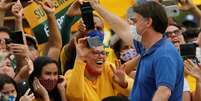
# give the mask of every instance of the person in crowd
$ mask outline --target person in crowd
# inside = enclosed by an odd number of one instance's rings
[[[136,13],[133,18],[134,18],[134,22],[136,26],[137,31],[142,37],[142,43],[137,43],[135,40],[135,47],[140,49],[141,58],[138,67],[133,89],[131,93],[131,100],[145,100],[150,101],[148,100],[159,101],[157,100],[163,101],[167,100],[172,101],[181,101],[182,99],[183,82],[184,78],[183,69],[183,63],[181,58],[178,52],[174,47],[172,43],[165,37],[163,37],[163,34],[167,28],[168,22],[167,16],[164,9],[161,5],[153,1],[149,1],[145,3],[132,8]],[[128,43],[128,44],[132,44],[132,39],[130,38],[131,34],[129,31],[129,26],[128,24],[104,9],[98,4],[96,0],[86,0],[91,3],[92,7],[108,22],[113,30],[121,37],[125,40],[122,40]]]
[[[122,41],[120,40],[112,46],[110,47],[112,47],[114,51],[116,56],[117,56],[118,59],[120,59],[122,64],[125,64],[125,68],[126,74],[133,78],[135,78],[136,68],[138,63],[140,59],[140,54],[139,56],[134,46],[132,47],[130,46],[129,48],[128,46],[122,47],[120,48],[121,45],[118,44],[122,44]]]
[[[25,78],[27,78],[25,77],[27,76],[29,72],[31,72],[33,68],[32,67],[30,62],[28,62],[29,60],[29,58],[25,58],[27,53],[28,53],[28,50],[25,45],[23,45],[12,43],[8,43],[5,41],[10,39],[9,33],[10,35],[11,33],[9,29],[5,27],[1,27],[0,29],[1,39],[0,37],[1,41],[0,48],[1,46],[1,48],[0,52],[1,50],[1,55],[3,60],[2,61],[1,68],[2,66],[1,71],[1,73],[9,75],[11,77],[16,80],[17,83],[19,79],[20,80],[23,80],[24,78],[20,78],[22,77],[19,75],[24,75]],[[23,68],[23,71],[22,69],[21,74],[20,72],[16,70],[16,64],[14,62],[15,57],[19,56],[20,55],[24,57],[23,60],[26,63],[25,66],[19,68]],[[22,71],[24,72],[27,72],[27,75],[23,74]],[[16,62],[18,62],[17,60]]]
[[[76,51],[74,43],[74,41],[73,37],[81,38],[82,37],[86,37],[87,35],[86,29],[84,24],[82,20],[82,18],[79,23],[78,32],[75,33],[72,37],[68,44],[64,45],[60,56],[61,56],[60,58],[62,66],[61,69],[62,67],[62,73],[64,73],[68,70],[73,68],[72,67],[74,66],[74,63],[76,55]],[[74,17],[81,16],[80,5],[80,3],[76,0],[69,8],[67,12],[66,13],[67,16],[70,17]],[[104,27],[104,23],[102,19],[98,16],[94,14],[94,22],[96,29],[97,29],[102,32],[103,32]],[[71,33],[67,33],[65,34],[69,34]]]
[[[72,38],[68,44],[64,45],[63,50],[63,51],[65,55],[64,55],[62,60],[64,61],[62,63],[64,64],[63,68],[64,70],[63,72],[67,71],[67,70],[72,68],[74,65],[74,63],[76,55],[76,51],[74,43],[74,39]],[[81,22],[80,20],[80,25],[79,29],[81,29],[76,33],[75,34],[73,37],[78,37],[78,38],[82,37],[86,37],[87,35],[85,27],[82,20]],[[94,21],[95,25],[99,31],[100,30],[102,32],[103,32],[103,28],[104,28],[102,19],[98,16],[94,15]]]
[[[110,41],[110,45],[111,47],[114,51],[116,57],[121,60],[122,63],[125,64],[126,70],[126,72],[129,76],[133,78],[135,77],[136,69],[138,63],[140,58],[140,56],[137,52],[137,51],[134,46],[125,46],[121,38],[116,34],[115,34],[111,37]],[[136,38],[138,38],[134,36],[136,36],[136,32],[137,31],[133,30],[133,25],[130,23],[129,23],[131,27],[131,30],[130,30],[133,36],[133,41]]]
[[[175,24],[169,24],[167,28],[165,34],[166,32],[167,37],[171,40],[175,47],[179,50],[179,48],[181,44],[185,44],[185,42],[184,37],[182,33],[183,33],[182,30],[182,29],[179,25]]]
[[[166,33],[167,38],[172,42],[177,50],[180,51],[180,46],[181,44],[185,44],[185,42],[184,38],[182,34],[182,29],[179,25],[175,24],[169,24],[167,28],[165,33]],[[190,101],[191,97],[190,88],[188,83],[186,79],[187,78],[184,78],[184,82],[183,95],[183,101]]]
[[[62,71],[63,73],[68,70],[73,68],[71,67],[73,67],[76,55],[76,51],[74,43],[74,39],[72,38],[68,44],[64,45],[64,46],[61,53],[61,58],[60,58],[63,65],[62,66]],[[80,5],[80,3],[76,0],[69,8],[66,14],[68,16],[72,17],[77,16],[81,16]],[[80,24],[78,29],[80,30],[76,33],[75,33],[74,37],[80,38],[81,37],[87,36],[86,31],[85,24],[84,26],[83,22],[81,18]],[[94,20],[96,28],[102,32],[103,32],[104,26],[103,20],[98,16],[94,14]],[[118,52],[118,44],[115,44],[114,47],[113,46],[112,44],[113,49],[116,46],[115,51],[117,50]],[[133,62],[129,62],[127,67],[129,67],[133,66]],[[134,67],[127,69],[126,70],[129,75],[130,71],[129,73],[130,70],[128,70],[133,68]],[[119,58],[120,60],[120,52],[119,52],[116,54]],[[123,52],[122,50],[122,53],[126,53],[126,49],[124,49],[125,51]],[[116,57],[112,57],[114,58]],[[114,60],[116,59],[112,59]],[[135,58],[134,60],[136,60]],[[130,57],[129,58],[130,60]]]
[[[128,96],[130,92],[132,85],[133,79],[127,77],[124,70],[124,65],[121,65],[120,61],[116,61],[116,65],[115,66],[110,64],[105,61],[106,55],[103,46],[92,48],[87,47],[87,37],[86,37],[78,39],[74,39],[75,44],[76,48],[76,58],[75,63],[73,69],[66,72],[65,77],[67,81],[66,94],[69,100],[70,101],[99,101],[103,99],[104,98],[111,96],[117,96],[117,94],[121,94],[125,96]],[[79,83],[76,82],[79,81]]]
[[[0,82],[0,91],[3,95],[4,96],[11,96],[15,99],[19,99],[19,95],[17,95],[17,86],[15,82],[12,78],[7,75],[3,74],[0,74],[0,79],[1,77]]]
[[[35,96],[35,101],[67,101],[67,99],[65,93],[66,92],[65,90],[66,82],[63,76],[58,75],[58,71],[59,69],[57,61],[56,61],[49,57],[38,57],[34,62],[34,69],[29,78],[29,85],[31,89]]]
[[[178,101],[182,101],[183,82],[184,78],[183,69],[183,63],[181,57],[178,52],[174,47],[172,43],[164,37],[163,36],[168,24],[166,15],[163,7],[160,5],[154,2],[148,2],[140,6],[134,7],[134,11],[136,12],[136,15],[134,15],[135,23],[137,31],[142,37],[142,43],[144,47],[144,51],[142,55],[144,55],[144,59],[143,60],[141,56],[140,66],[138,66],[138,70],[139,74],[136,75],[140,77],[135,77],[139,80],[135,82],[134,87],[131,98],[132,100],[136,99],[146,100],[144,99],[155,101],[165,101],[167,100],[172,101],[176,100]],[[139,97],[142,96],[137,92],[141,91],[141,93],[145,93],[142,91],[146,91],[145,88],[141,88],[141,83],[142,79],[146,81],[149,87],[151,88],[149,94],[148,92],[145,99]],[[149,76],[143,73],[147,72],[146,73],[149,71],[148,75],[149,73],[155,73],[153,77],[155,81],[154,84],[152,80],[148,80]],[[144,68],[148,66],[154,64],[156,65],[145,71],[143,68],[144,66]],[[147,61],[149,56],[151,61],[153,59],[152,63]],[[153,58],[155,53],[156,56],[157,54],[157,58],[156,60]],[[160,19],[156,20],[156,15]],[[150,12],[150,14],[146,14],[145,12]],[[139,26],[147,26],[144,28]],[[148,40],[151,36],[152,38],[153,39]],[[150,9],[153,9],[149,11],[146,11]],[[149,86],[151,82],[152,86]],[[151,68],[154,68],[153,71]],[[163,94],[160,92],[164,92]],[[145,56],[148,55],[147,57]],[[147,64],[145,65],[142,64]],[[169,75],[168,77],[166,76]]]
[[[10,77],[4,74],[0,74],[0,90],[1,96],[0,100],[3,101],[31,101],[35,98],[34,97],[33,93],[29,94],[30,89],[28,90],[27,91],[24,95],[20,97],[19,92],[17,85],[14,80]]]

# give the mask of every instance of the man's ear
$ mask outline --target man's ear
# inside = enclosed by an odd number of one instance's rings
[[[148,18],[146,22],[146,27],[152,27],[152,22],[153,22],[151,18]]]

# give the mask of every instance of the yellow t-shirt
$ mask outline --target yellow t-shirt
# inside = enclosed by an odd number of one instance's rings
[[[81,60],[77,59],[76,58],[74,67],[73,69],[66,72],[65,77],[67,81],[66,94],[69,101],[100,101],[104,98],[111,96],[114,96],[120,93],[121,94],[127,96],[129,95],[132,87],[133,81],[133,79],[132,79],[127,76],[126,77],[126,78],[128,82],[128,87],[126,88],[121,88],[118,84],[113,81],[112,76],[112,71],[110,67],[109,68],[109,64],[105,63],[102,73],[97,79],[94,83],[86,78],[85,78],[84,74],[86,63]]]
[[[60,57],[61,67],[61,71],[63,75],[65,73],[64,68],[66,68],[64,64],[65,64],[67,57],[65,53],[66,52],[67,52],[65,48],[66,48],[66,44],[62,49],[60,53]],[[113,49],[111,48],[105,48],[105,50],[107,54],[106,61],[111,63],[115,63],[115,61],[117,58],[115,54]]]
[[[189,75],[185,77],[189,84],[190,90],[190,92],[194,92],[196,88],[196,79]]]

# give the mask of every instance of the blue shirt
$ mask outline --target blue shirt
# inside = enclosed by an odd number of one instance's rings
[[[130,98],[131,101],[151,101],[156,91],[159,86],[164,86],[168,87],[171,91],[171,96],[169,97],[169,101],[182,101],[183,84],[184,80],[184,69],[183,60],[174,46],[169,40],[164,37],[164,38],[161,39],[150,48],[149,50],[145,51],[140,43],[135,41],[134,43],[137,50],[141,55],[141,59],[138,65],[138,67],[136,77]]]

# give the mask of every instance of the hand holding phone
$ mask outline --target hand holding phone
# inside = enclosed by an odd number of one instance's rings
[[[93,30],[95,27],[93,17],[93,10],[89,2],[83,2],[83,5],[82,3],[80,7],[81,11],[81,15],[85,25],[86,25],[86,29],[89,30]]]

